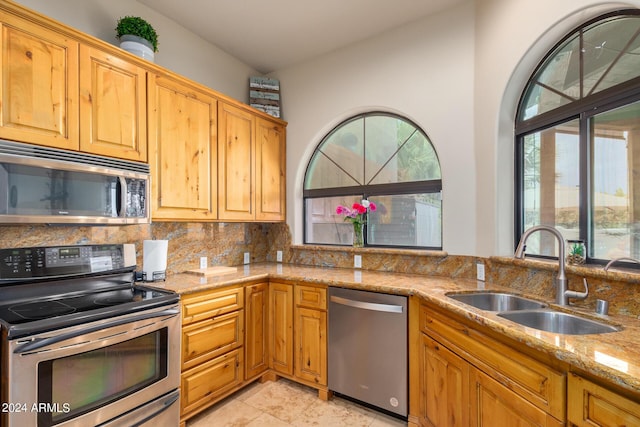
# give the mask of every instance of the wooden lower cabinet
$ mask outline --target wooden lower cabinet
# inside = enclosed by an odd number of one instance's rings
[[[295,307],[295,327],[296,332],[295,339],[295,376],[299,379],[320,385],[327,386],[327,315],[326,311],[312,309],[301,307]]]
[[[640,403],[590,381],[570,372],[568,379],[568,419],[571,424],[579,427],[612,426],[640,426]]]
[[[236,349],[219,357],[204,363],[190,370],[183,372],[181,382],[181,410],[182,416],[194,412],[205,407],[214,402],[239,386],[243,383],[243,353],[242,349]]]
[[[470,414],[470,426],[514,427],[519,426],[543,426],[548,427],[565,425],[564,423],[554,418],[528,401],[524,398],[476,368],[470,368]]]
[[[417,404],[419,424],[426,426],[448,427],[459,426],[563,426],[566,418],[566,378],[565,374],[456,320],[449,315],[424,304],[420,308],[419,322],[420,326],[418,383],[419,399]]]
[[[271,316],[270,327],[271,335],[270,342],[271,359],[270,367],[277,374],[309,385],[318,389],[322,398],[327,398],[327,320],[326,287],[270,282],[270,308]]]
[[[420,378],[420,418],[421,424],[432,427],[461,427],[469,425],[469,413],[468,406],[469,398],[470,364],[460,357],[423,333],[421,337],[420,366],[421,373]]]
[[[293,351],[293,285],[284,283],[271,282],[269,291],[270,317],[270,368],[277,373],[287,376],[292,376],[294,372]]]
[[[184,424],[186,420],[242,386],[245,380],[244,371],[244,330],[245,310],[244,287],[240,285],[191,294],[182,297],[182,351],[181,396],[181,423]]]
[[[245,317],[246,321],[245,338],[245,379],[255,378],[265,372],[269,366],[269,348],[268,343],[269,283],[260,283],[245,287]]]

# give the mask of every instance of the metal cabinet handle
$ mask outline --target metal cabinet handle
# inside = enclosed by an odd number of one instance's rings
[[[126,324],[132,324],[137,321],[169,316],[174,316],[179,315],[180,309],[168,309],[159,312],[143,313],[139,315],[113,321],[108,323],[95,326],[60,335],[44,338],[39,338],[21,345],[14,349],[14,354],[19,354],[34,351],[53,344],[90,333]]]
[[[338,304],[367,310],[383,312],[396,313],[403,313],[403,306],[399,305],[395,305],[375,303],[366,302],[360,301],[356,301],[349,299],[335,296],[331,296],[330,301]]]

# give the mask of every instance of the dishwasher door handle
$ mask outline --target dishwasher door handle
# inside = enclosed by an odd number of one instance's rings
[[[397,313],[403,313],[403,306],[399,305],[395,305],[375,303],[361,301],[357,301],[349,299],[336,296],[331,296],[330,301],[338,304],[352,307],[357,308],[369,310],[382,312]]]

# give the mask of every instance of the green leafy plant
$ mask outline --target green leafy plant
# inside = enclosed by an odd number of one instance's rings
[[[578,243],[573,243],[570,249],[570,254],[573,255],[580,256],[584,256],[584,247],[583,245]]]
[[[130,16],[126,16],[119,19],[117,23],[116,32],[116,36],[119,40],[124,35],[132,35],[140,37],[148,41],[152,46],[154,52],[158,52],[158,36],[154,28],[145,20],[139,17]]]

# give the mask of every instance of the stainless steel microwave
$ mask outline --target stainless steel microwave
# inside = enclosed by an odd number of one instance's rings
[[[150,189],[149,168],[147,164],[70,151],[0,140],[0,223],[123,224],[150,223],[149,193]]]

